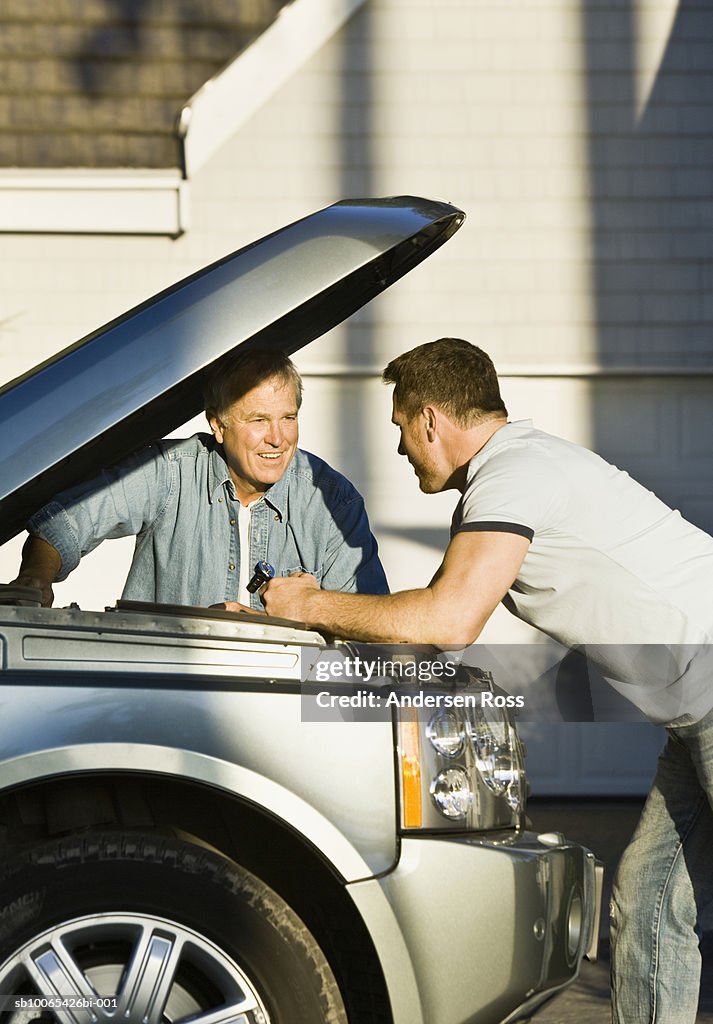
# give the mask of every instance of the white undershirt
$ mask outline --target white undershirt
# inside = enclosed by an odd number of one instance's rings
[[[238,501],[238,520],[240,556],[238,601],[250,607],[251,595],[247,590],[247,586],[253,574],[253,568],[250,564],[250,537],[251,505],[244,506]]]

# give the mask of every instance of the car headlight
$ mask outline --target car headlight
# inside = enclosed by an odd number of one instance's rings
[[[522,746],[505,709],[480,706],[480,694],[471,691],[467,694],[449,694],[452,703],[433,712],[401,707],[396,712],[402,827],[406,830],[429,830],[475,831],[518,827],[524,814],[526,787]],[[482,673],[483,680],[491,691],[492,679],[488,674]]]
[[[439,711],[431,717],[426,727],[426,735],[430,742],[438,753],[450,758],[455,757],[462,752],[466,741],[466,728],[461,716],[452,711]]]
[[[452,767],[438,773],[431,783],[430,794],[438,810],[447,818],[451,820],[460,820],[465,819],[472,806],[474,798],[474,793],[469,776],[462,767]]]
[[[493,709],[474,708],[470,717],[470,725],[476,764],[481,777],[488,788],[497,795],[505,794],[514,781],[518,766],[513,755],[512,725],[500,715],[493,715]]]

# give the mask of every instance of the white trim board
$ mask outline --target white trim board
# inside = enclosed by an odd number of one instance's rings
[[[186,184],[177,168],[164,170],[42,169],[0,169],[0,233],[119,234],[138,234],[178,236],[186,229],[188,220]]]

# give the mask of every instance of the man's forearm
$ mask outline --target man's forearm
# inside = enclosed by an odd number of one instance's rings
[[[380,595],[355,595],[322,590],[309,593],[304,610],[309,625],[328,632],[367,642],[405,642],[413,638],[405,635],[403,616],[403,601]],[[408,597],[411,592],[404,592],[399,598]],[[415,625],[411,616],[411,626]],[[401,606],[401,615],[397,606]]]
[[[320,590],[316,580],[307,574],[273,578],[266,587],[263,598],[268,614],[300,620],[317,629],[366,642],[427,643],[445,648],[467,646],[479,637],[485,624],[515,578],[529,545],[529,539],[506,532],[476,532],[458,534],[450,543],[441,566],[428,587],[384,596],[338,593]]]
[[[311,627],[364,642],[402,643],[425,643],[445,647],[471,644],[477,638],[471,623],[464,623],[436,597],[430,587],[388,595],[358,595],[311,589],[303,593],[298,612]]]

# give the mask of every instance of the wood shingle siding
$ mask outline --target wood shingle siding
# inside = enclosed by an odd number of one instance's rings
[[[51,0],[4,0],[0,8],[0,167],[170,168],[180,164],[175,118],[192,94],[268,26],[283,4],[277,0]]]

